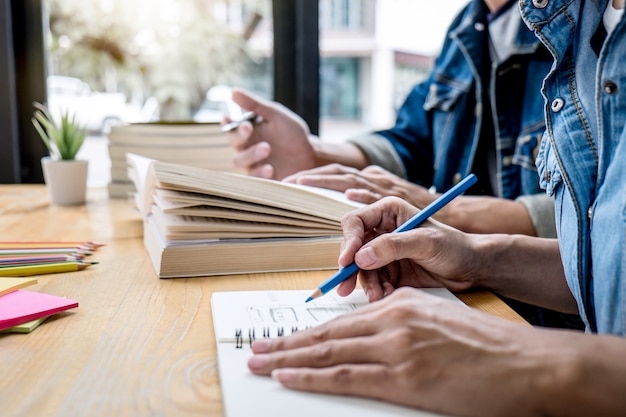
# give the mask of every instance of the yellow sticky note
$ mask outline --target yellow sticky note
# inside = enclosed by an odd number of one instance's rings
[[[0,296],[7,294],[21,288],[31,285],[37,284],[37,279],[33,278],[9,277],[0,277]]]

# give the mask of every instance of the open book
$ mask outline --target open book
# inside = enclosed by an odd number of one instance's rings
[[[277,337],[320,324],[333,318],[357,309],[367,304],[367,298],[362,290],[357,290],[347,297],[340,297],[333,291],[309,303],[304,302],[311,292],[307,290],[284,290],[280,291],[250,291],[216,292],[211,296],[211,303],[218,358],[218,366],[225,416],[232,417],[254,415],[281,417],[296,416],[300,417],[341,416],[377,417],[390,416],[436,416],[434,414],[369,399],[294,391],[285,388],[270,378],[252,374],[247,367],[247,360],[251,357],[250,340],[265,337]],[[435,295],[462,303],[445,288],[423,289]]]
[[[332,190],[297,185],[232,173],[157,161],[134,154],[127,154],[129,174],[138,191],[134,200],[144,219],[144,243],[157,273],[162,278],[319,269],[337,269],[337,259],[342,239],[341,219],[345,213],[363,205],[346,199],[344,194]]]

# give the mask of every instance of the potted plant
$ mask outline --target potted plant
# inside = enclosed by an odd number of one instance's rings
[[[87,135],[86,130],[82,128],[76,120],[75,115],[71,115],[67,110],[63,112],[59,121],[55,120],[47,107],[39,103],[34,102],[35,111],[32,118],[32,122],[36,130],[49,151],[50,155],[41,159],[44,178],[52,203],[59,205],[71,205],[84,204],[86,200],[86,188],[88,168],[88,161],[75,159],[77,154],[81,148]]]

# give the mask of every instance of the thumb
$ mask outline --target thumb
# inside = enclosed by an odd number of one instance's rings
[[[379,260],[375,249],[371,246],[364,246],[356,252],[354,259],[356,264],[362,269],[366,270],[375,269],[384,265],[377,266],[379,265]]]

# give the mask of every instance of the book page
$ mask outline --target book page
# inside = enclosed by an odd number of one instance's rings
[[[228,218],[180,215],[176,215],[162,212],[158,206],[153,206],[152,213],[160,229],[169,240],[171,235],[177,234],[184,239],[191,239],[200,235],[218,238],[237,237],[247,238],[256,237],[267,237],[267,238],[284,236],[299,237],[319,237],[333,235],[342,235],[342,230],[339,226],[333,227],[324,225],[308,226],[280,223],[280,219],[276,219],[278,223],[260,222],[252,216],[240,220]]]
[[[191,209],[195,208],[204,210],[212,208],[217,209],[229,210],[233,212],[253,213],[290,219],[296,219],[318,224],[339,225],[339,222],[322,218],[317,216],[301,213],[291,210],[278,208],[265,205],[251,203],[227,198],[188,192],[160,189],[155,189],[156,203],[160,205],[165,212],[169,212],[176,209]]]
[[[154,162],[148,175],[155,176],[155,186],[164,189],[192,192],[239,200],[239,201],[271,206],[316,216],[339,222],[345,213],[364,205],[347,199],[344,194],[336,191],[288,183],[233,173],[214,171],[199,168],[161,162]]]

